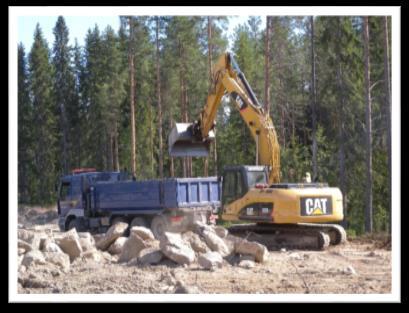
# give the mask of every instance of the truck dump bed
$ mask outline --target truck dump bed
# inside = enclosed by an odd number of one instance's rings
[[[220,205],[221,187],[217,177],[208,177],[204,178],[174,178],[159,180],[133,181],[103,182],[95,184],[91,192],[91,209],[100,212],[106,211],[126,213],[135,213],[136,210],[140,214],[147,213],[145,214],[157,213],[168,209],[208,207],[212,207],[216,210]]]

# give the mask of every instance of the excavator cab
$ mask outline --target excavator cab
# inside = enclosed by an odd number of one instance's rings
[[[227,166],[224,168],[223,175],[222,203],[225,206],[242,197],[247,193],[249,189],[254,187],[261,186],[266,186],[268,182],[268,174],[266,166],[252,166],[244,165],[242,166]]]

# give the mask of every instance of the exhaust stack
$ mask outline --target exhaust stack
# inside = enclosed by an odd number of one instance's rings
[[[193,134],[192,127],[193,123],[176,123],[175,127],[172,129],[168,138],[169,155],[172,157],[208,157],[210,150],[210,143],[214,140],[215,136],[213,131],[209,131],[209,136],[204,140],[199,139]]]

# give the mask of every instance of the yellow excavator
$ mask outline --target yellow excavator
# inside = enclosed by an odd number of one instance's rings
[[[269,115],[264,110],[231,53],[225,52],[213,68],[212,87],[208,95],[206,103],[197,120],[192,123],[177,123],[168,137],[169,152],[172,157],[208,156],[211,142],[214,141],[214,131],[216,114],[224,95],[229,94],[256,143],[256,165],[228,166],[224,168],[222,179],[222,219],[226,221],[243,221],[249,223],[232,225],[229,229],[230,233],[265,244],[270,250],[286,248],[323,250],[331,244],[336,245],[346,242],[346,233],[343,227],[335,223],[343,221],[343,199],[341,191],[337,188],[328,187],[326,183],[305,182],[301,183],[280,183],[280,150],[274,125]]]

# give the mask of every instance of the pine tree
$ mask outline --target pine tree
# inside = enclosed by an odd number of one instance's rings
[[[318,176],[317,161],[317,149],[316,128],[317,128],[316,121],[316,89],[315,84],[316,80],[315,61],[315,54],[314,31],[314,18],[312,15],[310,18],[311,44],[311,96],[312,118],[312,153],[313,175],[313,181],[316,181]]]
[[[160,42],[159,38],[160,28],[160,18],[158,15],[155,19],[156,25],[156,35],[155,39],[156,43],[156,82],[157,86],[156,90],[157,94],[156,99],[157,99],[158,115],[158,125],[159,147],[159,177],[163,179],[163,149],[162,126],[163,121],[162,118],[162,111],[161,90],[161,86],[160,63]]]
[[[32,135],[35,139],[34,152],[34,173],[36,181],[33,187],[33,195],[32,202],[39,203],[50,203],[54,198],[54,185],[56,181],[56,163],[57,157],[55,149],[56,145],[56,120],[54,106],[53,84],[52,82],[53,68],[50,62],[50,53],[39,24],[37,24],[34,35],[34,42],[29,55],[29,69],[30,91],[33,104],[33,114]]]
[[[371,72],[370,67],[369,44],[369,32],[368,17],[363,17],[363,35],[364,53],[365,75],[364,73],[365,81],[365,91],[366,113],[365,112],[366,120],[366,189],[366,196],[365,219],[365,232],[373,232],[373,208],[372,197],[373,199],[372,190],[373,179],[372,174],[372,130],[371,99],[371,95],[370,88],[371,84],[370,73]]]
[[[387,139],[388,171],[388,181],[389,215],[389,232],[391,229],[391,200],[392,196],[391,181],[391,176],[392,171],[391,162],[391,98],[390,83],[389,48],[389,39],[388,22],[388,18],[389,17],[385,16],[382,18],[383,22],[382,28],[383,32],[383,44],[384,66],[384,79],[385,105],[386,116],[387,124],[386,122],[387,134]]]
[[[18,46],[18,178],[19,202],[25,203],[29,203],[31,199],[31,195],[33,191],[31,187],[32,175],[33,149],[33,141],[31,127],[33,126],[32,119],[33,110],[29,95],[29,87],[27,63],[24,47],[21,42]]]
[[[71,49],[68,45],[69,39],[69,32],[63,17],[59,16],[53,31],[55,38],[53,49],[53,57],[52,62],[55,70],[54,73],[54,82],[55,98],[58,108],[59,120],[58,125],[60,130],[61,144],[60,154],[62,162],[62,172],[66,174],[71,166],[71,145],[75,145],[75,142],[72,142],[70,131],[77,125],[72,125],[72,121],[78,113],[78,108],[75,102],[75,84],[71,62]]]

